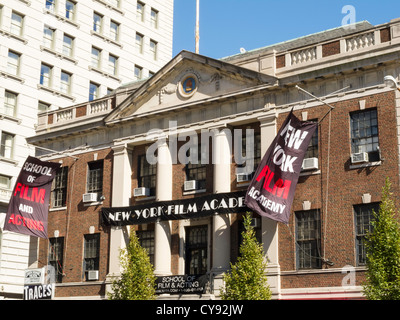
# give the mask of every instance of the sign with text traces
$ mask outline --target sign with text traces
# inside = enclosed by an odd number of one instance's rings
[[[288,224],[290,215],[291,208],[299,175],[301,170],[304,157],[313,134],[317,127],[318,122],[302,121],[295,117],[291,111],[262,159],[248,188],[245,199],[245,205],[262,216],[281,222]]]
[[[205,275],[174,275],[170,276],[162,276],[156,278],[156,294],[202,294],[206,292],[207,286],[209,282],[209,276]]]
[[[48,209],[52,182],[61,164],[50,162],[45,162],[33,157],[28,156],[21,170],[16,182],[9,204],[5,221],[4,230],[43,238],[47,238]]]
[[[155,203],[126,207],[102,208],[102,219],[104,224],[114,226],[119,226],[148,223],[152,223],[158,220],[162,221],[186,219],[206,217],[213,215],[217,213],[221,214],[240,213],[248,211],[248,209],[244,204],[245,192],[233,192],[225,193],[215,194],[187,199],[153,202]]]

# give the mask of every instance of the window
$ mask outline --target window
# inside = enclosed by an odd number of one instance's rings
[[[64,34],[63,39],[63,46],[62,53],[66,56],[70,57],[72,56],[73,46],[74,38],[66,34]]]
[[[296,240],[297,244],[296,248],[297,260],[297,265],[298,269],[321,268],[320,250],[321,246],[321,235],[320,214],[319,210],[308,210],[310,211],[296,212]]]
[[[64,93],[69,94],[71,89],[71,79],[72,75],[69,73],[65,71],[61,71],[61,78],[60,87],[60,91]]]
[[[42,63],[41,67],[40,80],[40,84],[44,86],[50,87],[51,83],[51,77],[52,67]]]
[[[118,8],[119,6],[119,0],[109,0],[110,5],[111,5]]]
[[[3,190],[10,190],[11,188],[11,177],[2,175],[0,175],[0,189]]]
[[[22,35],[23,21],[23,17],[22,15],[15,12],[12,12],[11,23],[11,30],[10,28],[11,33],[15,35],[20,36]]]
[[[309,158],[318,158],[318,125],[313,135],[309,144],[304,158],[306,159]]]
[[[9,91],[5,91],[5,100],[2,112],[1,113],[14,117],[16,115],[17,105],[17,94]]]
[[[86,234],[88,235],[84,235],[84,270],[86,278],[87,280],[87,272],[91,270],[99,270],[99,262],[100,240],[100,234]]]
[[[49,240],[49,244],[48,263],[54,268],[55,272],[55,280],[58,284],[62,282],[63,270],[63,259],[64,251],[63,253],[64,245],[64,237],[58,237],[56,238],[50,238]]]
[[[254,151],[253,157],[253,161],[254,165],[252,170],[255,171],[261,161],[261,141],[260,132],[254,132],[254,138],[253,153]],[[246,154],[247,141],[245,131],[242,137],[242,158],[245,159],[250,155]],[[241,164],[237,166],[242,168],[246,166],[246,161],[242,164]],[[249,161],[248,158],[247,161]]]
[[[356,112],[350,114],[351,122],[351,141],[352,153],[360,153],[364,152],[368,153],[368,157],[370,162],[380,160],[379,152],[378,148],[379,144],[378,130],[377,111],[376,109],[371,109],[367,110]]]
[[[143,156],[139,156],[139,166],[138,171],[139,173],[138,186],[141,187],[149,188],[150,192],[150,196],[154,196],[155,195],[156,185],[156,164],[151,164],[147,161],[146,156],[147,155],[141,155]]]
[[[93,31],[100,33],[101,33],[101,28],[103,16],[95,12],[93,15]]]
[[[98,98],[99,92],[99,85],[95,83],[91,82],[90,81],[89,94],[89,101],[92,101]]]
[[[74,17],[76,4],[75,2],[67,0],[65,6],[65,17],[69,20],[74,20]]]
[[[95,48],[97,47],[92,47],[91,54],[91,66],[95,68],[100,68],[101,54],[101,49]]]
[[[115,22],[116,21],[111,20],[110,25],[110,38],[116,41],[120,40],[119,39],[119,23]]]
[[[55,29],[52,28],[45,25],[44,27],[43,36],[43,46],[44,46],[51,49],[53,48],[53,41],[54,37]]]
[[[356,238],[355,240],[357,260],[357,264],[358,266],[366,264],[365,237],[368,232],[372,232],[372,227],[371,222],[374,218],[372,211],[379,212],[379,203],[374,203],[370,204],[366,204],[354,206]]]
[[[87,192],[90,193],[96,193],[99,195],[103,194],[102,193],[103,175],[103,161],[95,161],[97,162],[92,162],[88,164],[88,168],[87,187]]]
[[[55,0],[45,0],[45,5],[46,9],[50,11],[54,11],[55,7]]]
[[[10,50],[8,53],[7,68],[7,72],[10,74],[14,75],[18,75],[19,73],[20,54],[12,51]]]
[[[154,28],[158,28],[158,11],[153,8],[151,10],[151,26]]]
[[[13,156],[13,148],[15,135],[2,131],[1,134],[0,154],[1,157],[10,158],[10,160]]]
[[[134,70],[134,76],[136,80],[138,80],[142,79],[142,74],[143,68],[137,65],[135,65]]]
[[[185,274],[194,274],[198,275],[207,273],[207,243],[208,225],[203,226],[187,227],[186,230],[185,260]]]
[[[190,161],[186,166],[186,181],[194,180],[197,181],[197,185],[196,189],[200,190],[205,189],[206,189],[206,176],[207,164],[202,164],[201,161],[198,156],[201,155],[201,144],[199,144],[198,147],[197,154],[193,155],[190,155],[190,159],[194,159],[197,161],[194,161],[190,160]],[[190,150],[195,150],[195,148],[191,148]]]
[[[38,103],[38,113],[45,112],[49,111],[50,109],[50,104],[40,101]]]
[[[138,33],[136,33],[136,49],[138,53],[143,53],[143,35],[142,35]]]
[[[145,4],[139,1],[137,1],[137,18],[138,20],[143,22],[144,20],[144,12]]]
[[[109,54],[109,59],[108,63],[109,67],[109,73],[113,75],[117,75],[117,65],[118,57],[117,57],[113,55]]]
[[[150,260],[150,261],[154,266],[154,257],[155,239],[154,232],[155,231],[151,230],[142,231],[144,230],[140,231],[136,231],[136,233],[138,237],[140,246],[147,250]]]
[[[152,40],[150,40],[150,51],[152,56],[154,60],[157,60],[157,51],[158,43],[156,41]]]

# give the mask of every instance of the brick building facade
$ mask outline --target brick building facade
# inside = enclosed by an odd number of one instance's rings
[[[400,21],[395,20],[383,25],[373,26],[365,22],[356,24],[354,29],[339,28],[219,60],[183,51],[174,58],[149,80],[116,90],[110,98],[112,112],[82,114],[71,108],[42,115],[36,134],[28,140],[39,147],[54,150],[41,153],[44,160],[60,161],[68,174],[56,180],[53,191],[54,199],[49,215],[49,240],[40,240],[38,265],[58,265],[60,275],[56,287],[56,298],[104,298],[112,280],[120,274],[119,249],[125,246],[130,227],[136,229],[143,246],[147,248],[157,276],[168,276],[194,274],[207,276],[211,284],[203,294],[191,294],[190,298],[218,298],[223,274],[237,258],[242,226],[242,214],[236,211],[199,218],[136,224],[129,226],[110,226],[101,216],[102,208],[128,208],[133,212],[139,207],[150,215],[150,207],[164,201],[173,201],[176,212],[185,199],[205,199],[222,193],[245,192],[251,178],[236,174],[240,166],[235,155],[236,148],[247,145],[246,129],[252,129],[254,160],[256,165],[264,154],[290,110],[300,119],[319,122],[318,129],[307,151],[308,164],[303,167],[297,187],[290,222],[288,226],[254,214],[254,224],[268,260],[268,275],[274,299],[339,298],[362,298],[362,283],[365,271],[365,253],[362,241],[370,222],[372,209],[377,209],[386,176],[391,179],[396,205],[400,205],[399,190],[399,124],[400,93],[384,85],[383,76],[399,74]],[[200,154],[218,159],[207,163],[184,163],[179,155],[195,135],[201,142],[201,134],[214,132],[210,143]],[[151,164],[146,157],[157,142],[157,163]],[[343,283],[347,271],[351,269],[354,282]],[[232,144],[234,133],[242,129],[239,144]],[[57,113],[69,111],[73,119],[64,120]],[[164,299],[174,299],[180,296],[172,293],[158,296]],[[301,88],[319,98],[313,98],[297,88]]]

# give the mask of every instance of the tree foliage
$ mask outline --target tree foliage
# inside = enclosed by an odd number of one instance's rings
[[[398,222],[395,217],[396,211],[394,202],[391,198],[392,194],[390,180],[386,179],[385,185],[382,190],[382,199],[378,213],[374,213],[374,219],[372,223],[373,229],[366,237],[366,250],[367,264],[366,283],[364,286],[364,293],[367,299],[376,300],[400,300],[400,227]]]
[[[224,274],[224,286],[221,291],[221,298],[224,300],[270,300],[272,294],[268,284],[265,272],[267,265],[266,261],[264,259],[263,246],[256,240],[254,228],[251,225],[251,214],[247,213],[244,218],[244,230],[242,233],[243,240],[240,249],[240,255],[236,263],[231,265],[231,272]]]
[[[147,250],[141,247],[136,232],[132,230],[129,243],[125,249],[121,250],[120,255],[120,260],[123,270],[119,279],[113,281],[112,288],[113,292],[109,294],[109,299],[114,300],[154,300],[156,296],[155,293],[155,282],[154,269],[147,252]]]

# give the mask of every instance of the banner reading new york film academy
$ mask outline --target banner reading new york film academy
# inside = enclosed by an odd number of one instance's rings
[[[246,193],[245,200],[246,206],[262,216],[287,224],[289,223],[290,211],[296,188],[304,157],[313,134],[318,124],[314,122],[301,121],[297,117],[293,115],[292,110],[284,122],[277,135],[271,144],[258,167]]]
[[[10,231],[22,234],[30,235],[43,238],[47,238],[48,209],[52,182],[61,164],[49,162],[45,162],[33,157],[28,156],[21,170],[15,185],[8,207],[4,229]]]

